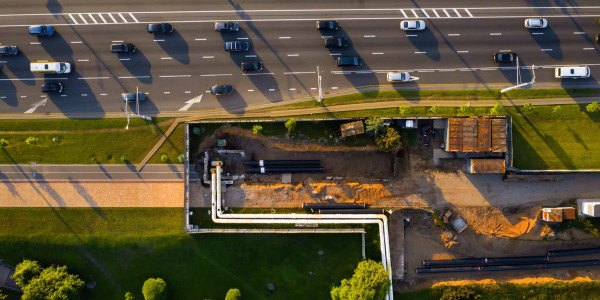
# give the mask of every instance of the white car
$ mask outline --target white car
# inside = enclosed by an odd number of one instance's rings
[[[393,72],[389,72],[386,77],[388,82],[406,82],[411,81],[411,77],[409,73],[407,72],[397,72],[399,73]]]
[[[425,22],[421,20],[412,20],[410,21],[401,21],[400,23],[400,27],[401,29],[406,31],[415,30],[424,30],[426,27]]]
[[[531,29],[546,28],[548,24],[547,20],[544,18],[527,18],[529,19],[525,19],[524,24],[525,28]]]
[[[571,66],[569,67],[559,67],[555,68],[555,78],[561,79],[566,78],[574,79],[583,78],[588,78],[590,75],[590,71],[589,67],[585,66]]]

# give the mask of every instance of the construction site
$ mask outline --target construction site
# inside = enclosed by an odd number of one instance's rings
[[[532,282],[547,280],[591,280],[600,278],[596,248],[600,247],[598,232],[589,229],[562,226],[560,222],[576,219],[568,207],[575,206],[575,199],[600,197],[593,186],[600,178],[597,174],[569,174],[533,180],[525,174],[513,172],[510,117],[480,118],[391,119],[384,121],[384,126],[398,130],[402,143],[390,152],[381,152],[360,120],[298,121],[299,130],[287,133],[282,120],[257,123],[189,123],[186,140],[190,149],[186,209],[202,207],[211,208],[211,217],[215,223],[236,223],[244,230],[244,224],[289,224],[289,228],[303,228],[309,226],[318,233],[320,224],[379,224],[381,248],[382,263],[391,273],[394,289],[398,291],[414,290],[442,282],[466,283],[471,282]],[[230,208],[272,209],[273,213],[235,214]],[[587,252],[558,255],[549,260],[548,250],[591,249]],[[203,231],[203,224],[193,224],[188,221],[186,230],[191,233]],[[433,260],[449,260],[438,265],[423,263]],[[265,128],[263,133],[253,131],[255,124]],[[573,254],[587,263],[573,263]],[[489,263],[486,258],[510,258]],[[274,213],[286,208],[291,214]],[[456,259],[481,259],[470,261],[452,261]],[[566,272],[564,267],[575,267]]]

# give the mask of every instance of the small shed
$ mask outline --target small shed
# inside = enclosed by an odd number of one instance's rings
[[[356,121],[348,123],[342,124],[341,125],[340,124],[341,134],[343,138],[360,134],[363,134],[365,131],[363,123],[363,121],[359,120],[360,121]]]
[[[600,199],[578,199],[577,202],[578,207],[579,215],[585,217],[600,217]]]
[[[490,174],[501,174],[505,173],[505,159],[501,158],[501,159],[475,158],[474,158],[472,159],[467,159],[467,173]]]
[[[542,216],[544,221],[553,223],[557,222],[561,222],[564,220],[571,220],[575,219],[575,215],[576,215],[574,207],[556,207],[554,208],[542,208]]]

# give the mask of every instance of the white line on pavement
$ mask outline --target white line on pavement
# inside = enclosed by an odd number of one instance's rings
[[[162,39],[154,39],[154,42],[163,42],[166,40]]]
[[[231,76],[234,74],[203,74],[199,76],[204,77],[222,76]]]
[[[512,51],[509,49],[507,50],[499,50],[499,52],[508,52]]]
[[[199,41],[205,41],[208,39],[204,38],[197,38],[194,40]]]
[[[536,32],[534,32],[530,34],[534,35],[542,35],[545,33]]]
[[[312,88],[310,89],[312,90],[316,90],[318,89],[314,87]]]
[[[248,38],[236,38],[239,40],[248,40]]]
[[[331,87],[331,89],[335,89],[334,90],[338,89],[338,87]]]
[[[190,91],[184,91],[185,94],[189,94],[192,92]]]
[[[596,48],[583,48],[583,50],[593,50]]]
[[[376,55],[382,55],[385,53],[381,52],[374,52],[371,54]]]
[[[123,13],[117,13],[121,18],[122,19],[124,23],[129,23],[124,17],[122,14]]]
[[[211,59],[215,57],[213,56],[203,56],[202,58],[207,59]]]
[[[99,24],[98,23],[92,15],[92,14],[89,13],[87,14],[95,24]]]
[[[299,54],[287,54],[288,57],[295,57],[299,56]]]
[[[254,90],[253,89],[249,89],[246,91],[250,92],[254,92]]]
[[[253,76],[268,75],[272,75],[275,73],[262,73],[248,74],[245,73],[241,75],[248,76]]]
[[[158,77],[161,78],[177,78],[186,77],[190,77],[193,75],[162,75]]]
[[[424,9],[420,9],[420,11],[424,14],[426,18],[430,18],[430,17],[426,12]]]
[[[460,34],[459,34],[451,33],[453,34],[448,34],[448,36],[460,36]]]
[[[71,19],[73,22],[73,23],[77,25],[78,24],[79,24],[73,16],[72,14],[68,14]]]
[[[34,45],[35,44],[41,44],[41,42],[30,42],[30,44]]]
[[[136,23],[140,23],[139,22],[134,16],[132,13],[129,13],[129,15]]]
[[[89,95],[87,94],[81,94],[81,96],[85,96],[84,97]]]
[[[293,91],[297,90],[295,89],[297,88],[291,88],[288,90]]]
[[[88,24],[87,20],[81,15],[83,14],[78,14],[78,15],[82,21],[86,24]]]
[[[462,18],[462,14],[461,16],[457,9],[453,9],[456,14],[457,14],[459,18]]]
[[[541,49],[541,51],[546,52],[553,51],[553,49]]]
[[[503,34],[501,33],[491,33],[488,35],[493,36],[499,36]]]
[[[411,11],[416,19],[417,18],[419,17],[413,8],[412,10],[411,8]]]
[[[413,34],[408,34],[405,36],[410,37],[416,37],[419,35]]]
[[[275,91],[275,89],[269,89],[269,91]]]
[[[61,97],[66,97],[68,95],[64,94],[61,94]]]
[[[107,79],[110,77],[81,77],[77,79],[82,80],[87,80],[102,79]]]
[[[575,32],[572,34],[579,35],[583,35],[586,33],[584,32]]]
[[[440,17],[437,11],[435,10],[437,9],[432,9],[432,10],[438,19],[439,17],[440,19]]]
[[[424,54],[427,52],[423,51],[420,51],[416,52],[413,53],[417,54]]]
[[[28,96],[20,96],[20,98],[26,98]]]
[[[112,41],[112,43],[121,43],[125,41],[122,40],[116,40]]]
[[[467,13],[469,16],[470,17],[472,18],[473,16],[471,13],[468,9],[464,9]]]
[[[287,36],[285,37],[279,37],[279,39],[290,39],[292,38]]]
[[[112,19],[113,23],[118,23],[111,13],[109,13],[108,16]]]
[[[330,53],[331,56],[334,56],[341,55],[341,53]]]
[[[105,23],[108,23],[102,15],[100,12],[98,15],[103,22],[103,23],[107,24]]]
[[[121,58],[118,60],[123,61],[128,61],[132,59],[128,58]]]
[[[467,53],[470,51],[466,50],[461,50],[457,51],[457,53]]]
[[[102,93],[99,95],[103,96],[107,96],[107,94],[106,93]]]
[[[161,60],[170,60],[173,58],[171,57],[161,57]]]
[[[69,43],[74,44],[82,44],[82,41],[72,41]]]
[[[32,81],[41,80],[45,80],[45,78],[2,78],[0,81]],[[66,80],[67,78],[66,77],[62,78],[51,78],[56,80],[61,79]]]
[[[164,94],[170,94],[170,91],[165,91]]]
[[[285,72],[282,74],[286,75],[301,74],[314,74],[317,72],[311,71],[313,72],[307,71],[309,72]]]
[[[88,59],[78,59],[79,62],[87,62],[90,60]]]
[[[252,57],[256,57],[256,55],[245,55],[245,57],[251,58]]]
[[[403,14],[404,18],[407,18],[407,16],[403,9],[400,9],[401,13]]]
[[[448,13],[446,9],[442,9],[444,13],[445,13],[447,17],[451,17],[449,13]]]
[[[374,38],[377,36],[375,35],[364,35],[364,38]]]

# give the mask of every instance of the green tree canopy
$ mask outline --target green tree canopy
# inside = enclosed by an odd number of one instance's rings
[[[125,295],[125,300],[136,300],[136,298],[134,294],[130,292],[127,292]]]
[[[284,125],[286,125],[285,126],[289,133],[290,132],[294,131],[296,128],[296,122],[295,118],[291,118],[287,120]]]
[[[381,135],[376,138],[376,144],[381,152],[389,152],[391,151],[400,144],[400,135],[395,129],[388,127],[385,129],[385,133]]]
[[[256,135],[260,134],[261,130],[262,132],[263,127],[260,125],[254,125],[252,129],[253,129],[253,134]]]
[[[380,300],[384,299],[388,292],[391,283],[389,279],[389,272],[385,270],[381,264],[371,260],[367,260],[359,263],[354,272],[354,275],[349,279],[343,279],[341,285],[332,289],[330,293],[332,300]]]
[[[241,292],[238,290],[240,289],[231,288],[233,289],[229,289],[226,295],[225,300],[241,300]]]
[[[586,111],[591,113],[598,112],[600,111],[600,104],[596,101],[594,101],[586,106]]]
[[[44,300],[48,299],[57,300],[70,300],[79,299],[79,294],[84,286],[85,284],[79,277],[79,276],[68,273],[66,266],[52,266],[45,269],[36,277],[31,280],[28,285],[23,288],[22,300]]]
[[[165,281],[161,278],[148,278],[144,283],[142,288],[142,292],[144,296],[145,300],[167,300],[167,285]]]
[[[504,113],[504,108],[500,103],[496,103],[490,110],[490,114],[495,115],[499,115],[503,113]]]
[[[23,288],[28,285],[31,280],[36,277],[39,276],[42,271],[42,267],[38,263],[37,261],[28,260],[24,260],[16,266],[14,274],[13,273],[12,278],[16,283],[19,287]]]
[[[383,121],[381,118],[377,117],[368,117],[364,122],[365,126],[365,130],[370,133],[372,132],[375,136],[379,135],[383,130],[384,126],[383,125]]]

